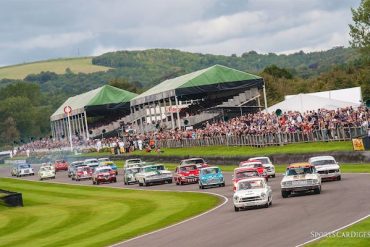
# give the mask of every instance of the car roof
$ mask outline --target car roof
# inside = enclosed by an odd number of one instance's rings
[[[145,168],[155,166],[163,166],[163,164],[153,164],[149,165],[146,165],[141,167],[141,168]]]
[[[185,167],[192,166],[196,166],[196,164],[191,163],[189,164],[178,165],[177,167]]]
[[[262,181],[266,179],[262,177],[251,177],[249,178],[244,178],[238,181],[237,183],[244,182],[245,181],[249,181],[262,180]]]
[[[204,160],[203,158],[190,158],[188,159],[184,159],[181,161],[188,161],[201,159]]]
[[[98,167],[95,171],[103,170],[104,169],[108,169],[112,170],[112,168],[108,166],[100,166],[102,167]]]
[[[261,159],[269,159],[270,161],[270,158],[266,156],[262,156],[260,157],[253,157],[248,159],[248,160]]]
[[[316,157],[311,157],[309,160],[309,162],[311,162],[319,160],[334,160],[336,159],[332,156],[314,156]]]
[[[292,168],[307,167],[312,167],[314,166],[307,162],[301,162],[299,163],[293,163],[288,166],[288,168]]]

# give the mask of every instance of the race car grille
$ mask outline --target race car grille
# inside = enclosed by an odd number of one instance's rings
[[[259,196],[256,196],[252,197],[248,197],[242,198],[241,197],[240,202],[248,202],[253,201],[260,200],[260,197]]]

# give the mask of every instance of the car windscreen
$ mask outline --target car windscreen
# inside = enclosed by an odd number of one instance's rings
[[[130,164],[141,163],[141,160],[139,159],[133,159],[131,160],[127,160],[127,164]]]
[[[139,172],[139,168],[130,168],[132,169],[127,169],[126,172],[128,174],[134,174]]]
[[[287,170],[287,174],[288,176],[295,175],[311,174],[314,173],[314,169],[311,167],[298,167],[294,168],[290,168]]]
[[[258,176],[258,172],[254,171],[243,171],[239,172],[236,172],[235,178],[236,177],[238,179],[246,178],[249,177]]]
[[[180,167],[180,171],[185,172],[190,171],[197,170],[197,166],[195,165],[191,165],[189,166],[184,166]]]
[[[209,168],[205,169],[202,169],[202,174],[215,174],[219,173],[219,168]]]
[[[193,159],[191,160],[186,160],[185,159],[184,164],[201,164],[205,163],[203,159]]]
[[[148,172],[155,171],[164,170],[164,166],[153,166],[149,167],[147,167],[143,170],[146,172]]]
[[[311,162],[311,165],[312,163],[315,167],[316,166],[331,165],[336,164],[335,160],[327,159],[329,160],[319,160]]]
[[[256,160],[262,163],[263,164],[269,164],[269,160],[266,158],[260,158],[256,159],[253,160]]]
[[[28,164],[23,164],[18,166],[20,167],[18,168],[22,169],[26,169],[32,167]]]
[[[251,181],[243,181],[238,183],[238,190],[244,190],[257,189],[264,188],[264,184],[262,180],[253,180]]]

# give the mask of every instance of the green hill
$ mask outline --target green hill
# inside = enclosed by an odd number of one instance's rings
[[[105,66],[95,65],[92,64],[92,57],[84,57],[82,58],[78,58],[56,59],[30,63],[8,66],[4,67],[0,67],[0,79],[6,78],[9,79],[24,79],[27,75],[32,74],[37,74],[43,71],[47,71],[54,72],[58,74],[64,74],[68,67],[73,73],[91,73],[99,71],[106,71],[111,68]]]

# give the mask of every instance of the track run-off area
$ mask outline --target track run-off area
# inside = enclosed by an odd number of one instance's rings
[[[146,196],[157,197],[158,191],[188,191],[213,193],[221,196],[220,204],[216,209],[212,210],[171,226],[121,242],[116,237],[114,246],[193,246],[296,246],[311,240],[317,237],[312,233],[319,232],[329,232],[342,227],[370,214],[370,174],[342,174],[342,181],[323,182],[321,194],[298,195],[283,199],[280,193],[280,182],[282,178],[282,174],[277,174],[276,178],[270,178],[268,182],[273,192],[273,202],[271,208],[261,208],[251,209],[239,212],[234,212],[232,200],[233,192],[231,178],[231,173],[225,172],[226,186],[199,190],[197,184],[178,186],[174,184],[155,185],[141,188],[137,185],[124,185],[121,168],[120,168],[117,183],[96,185],[93,187],[113,187],[137,190],[146,190]],[[39,183],[57,183],[94,186],[90,180],[76,182],[67,177],[67,172],[57,172],[56,179],[43,181]],[[107,201],[102,205],[95,205],[94,210],[109,210],[110,204],[120,203],[115,201]],[[11,177],[9,167],[0,167],[0,177]],[[38,176],[28,176],[16,179],[38,181]],[[133,215],[116,212],[123,217],[133,217]],[[104,228],[99,236],[104,239]],[[92,209],[86,208],[86,212],[92,214]],[[140,227],[127,224],[123,227]],[[173,204],[173,200],[161,203]],[[76,215],[75,221],[79,221],[79,215]],[[39,166],[34,165],[36,173]],[[122,211],[128,210],[123,207]]]

